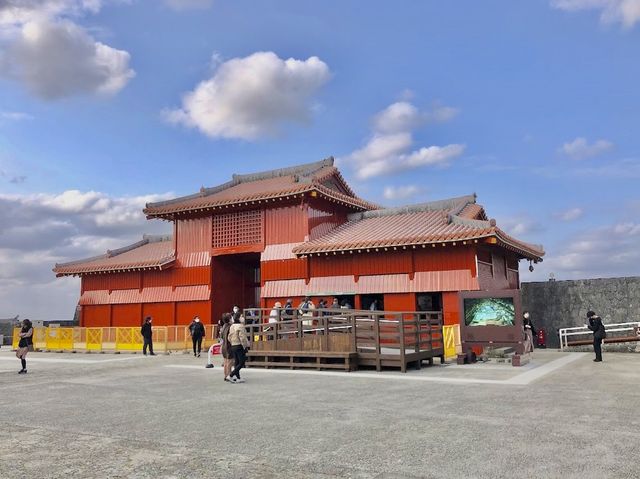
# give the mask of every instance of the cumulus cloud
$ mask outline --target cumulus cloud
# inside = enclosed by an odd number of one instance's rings
[[[452,144],[445,146],[434,146],[424,147],[411,151],[414,142],[412,133],[414,129],[428,121],[446,121],[451,118],[456,110],[450,107],[439,107],[431,111],[422,112],[412,104],[406,101],[402,101],[392,104],[373,117],[373,133],[367,143],[362,147],[341,160],[355,168],[358,179],[365,179],[373,177],[426,166],[446,166],[455,158],[463,153],[465,146],[460,144]]]
[[[114,197],[99,192],[70,190],[59,194],[0,195],[0,262],[3,266],[0,270],[0,316],[19,314],[23,317],[48,318],[70,318],[78,298],[79,284],[77,280],[67,279],[55,280],[51,269],[56,262],[65,262],[105,253],[106,250],[121,247],[140,240],[143,233],[160,234],[170,233],[170,228],[165,222],[145,220],[142,210],[147,202],[153,202],[169,198],[173,194],[126,197]]]
[[[113,48],[94,39],[88,31],[70,19],[86,14],[98,12],[103,4],[102,0],[0,0],[0,76],[18,82],[34,95],[46,100],[51,100],[78,94],[114,94],[121,90],[135,74],[129,65],[130,57],[128,52]]]
[[[213,4],[213,0],[165,0],[166,4],[173,9],[179,11],[193,9],[204,9],[208,8]]]
[[[613,143],[603,139],[598,140],[590,145],[584,137],[579,137],[572,141],[564,144],[559,148],[559,152],[563,153],[573,159],[579,160],[600,155],[609,150],[613,147]]]
[[[329,67],[317,57],[311,57],[306,60],[282,59],[272,52],[258,52],[244,58],[235,58],[220,64],[211,78],[202,82],[192,91],[183,96],[182,108],[163,112],[169,122],[195,128],[213,138],[236,138],[250,140],[277,134],[285,123],[306,123],[310,120],[312,107],[311,98],[330,78]]]
[[[555,213],[554,216],[562,221],[568,222],[573,221],[581,217],[584,213],[582,209],[575,207],[577,208],[572,208],[561,212]]]
[[[632,28],[640,19],[640,0],[551,0],[552,7],[571,12],[586,10],[595,10],[600,11],[600,18],[603,24],[608,24],[619,23],[625,28]]]
[[[43,20],[25,23],[16,38],[10,44],[0,62],[0,74],[8,78],[21,82],[30,92],[43,99],[50,100],[81,93],[90,93],[113,94],[121,90],[134,75],[133,69],[129,68],[130,55],[125,51],[115,49],[93,39],[84,29],[69,21],[56,21]]]
[[[383,195],[385,199],[392,200],[404,200],[415,196],[423,192],[425,190],[419,186],[413,185],[406,185],[402,186],[388,186],[384,188]]]
[[[522,237],[534,232],[542,231],[543,229],[540,223],[527,215],[520,215],[518,216],[500,218],[499,227],[509,234],[522,239]]]

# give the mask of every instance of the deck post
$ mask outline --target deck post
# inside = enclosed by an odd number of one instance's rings
[[[376,344],[376,370],[381,372],[381,355],[380,334],[380,330],[379,317],[377,314],[375,318],[374,328],[374,332]]]

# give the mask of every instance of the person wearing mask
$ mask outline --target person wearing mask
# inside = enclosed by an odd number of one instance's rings
[[[194,357],[200,357],[202,344],[202,341],[205,335],[205,329],[199,317],[195,316],[189,328],[190,333],[192,338]]]
[[[229,329],[228,338],[228,343],[231,348],[231,354],[234,360],[235,364],[229,376],[230,383],[241,383],[246,382],[240,376],[240,370],[244,367],[246,358],[246,353],[249,349],[249,344],[246,333],[245,327],[241,323],[239,317],[235,317],[232,324]]]
[[[315,306],[313,302],[309,296],[306,296],[304,300],[298,307],[298,312],[303,318],[302,324],[305,326],[313,326],[313,319],[314,314]]]
[[[22,368],[17,374],[27,374],[26,357],[28,352],[33,345],[33,336],[34,330],[31,321],[28,319],[23,320],[21,329],[19,333],[20,338],[16,352],[16,356],[21,362]]]
[[[593,344],[594,348],[595,356],[594,362],[602,362],[602,349],[601,347],[603,342],[606,337],[606,331],[601,319],[596,313],[592,311],[588,311],[587,314],[588,323],[587,327],[593,332]]]
[[[141,334],[143,338],[143,355],[147,355],[147,348],[148,348],[150,355],[153,356],[155,355],[153,351],[152,330],[152,318],[149,316],[145,318],[144,323],[141,328]]]

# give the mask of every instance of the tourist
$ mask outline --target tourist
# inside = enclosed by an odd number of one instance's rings
[[[523,329],[524,335],[525,353],[533,352],[534,346],[534,337],[536,333],[535,329],[531,321],[529,312],[525,311],[523,314]]]
[[[149,316],[145,318],[144,323],[141,328],[141,334],[143,338],[143,355],[147,355],[147,347],[151,356],[154,356],[153,348],[152,333],[152,318]]]
[[[231,313],[226,313],[222,315],[220,333],[219,337],[221,345],[221,352],[223,360],[224,381],[230,381],[229,377],[234,363],[228,336],[229,334],[231,323]]]
[[[338,298],[336,298],[334,297],[332,304],[330,308],[330,309],[335,310],[341,309]]]
[[[268,323],[272,324],[280,321],[281,310],[282,306],[278,300],[274,305],[274,306],[270,312],[269,316]],[[275,331],[271,332],[274,327],[270,326],[264,330],[270,332],[267,338],[271,340],[276,339]]]
[[[587,326],[593,333],[593,341],[595,356],[594,362],[602,362],[602,351],[601,347],[603,342],[606,337],[606,331],[601,319],[596,313],[592,311],[587,311],[587,318],[589,322]]]
[[[284,319],[286,319],[290,320],[293,318],[294,314],[294,309],[292,305],[292,299],[287,299],[287,300],[284,307]]]
[[[24,319],[22,323],[21,331],[19,333],[20,338],[16,352],[16,356],[21,362],[22,368],[17,374],[27,374],[26,361],[26,357],[28,352],[33,345],[33,336],[34,330],[31,321],[28,319]]]
[[[314,314],[315,306],[313,302],[309,296],[306,296],[304,300],[298,307],[298,313],[304,318],[302,324],[305,326],[313,326],[313,319]]]
[[[352,309],[352,306],[347,299],[345,299],[342,304],[341,309]]]
[[[203,324],[198,316],[195,316],[192,322],[189,327],[190,335],[191,333],[193,347],[194,357],[200,357],[201,351],[202,342],[206,332]]]
[[[234,360],[235,364],[229,376],[230,382],[235,383],[241,383],[245,381],[240,376],[240,371],[244,366],[246,358],[246,353],[249,349],[249,345],[245,329],[241,323],[239,317],[234,317],[233,323],[229,329],[228,336],[228,343],[231,348],[231,354]]]
[[[369,309],[371,311],[376,311],[379,309],[378,306],[378,301],[379,300],[375,299],[371,302]]]

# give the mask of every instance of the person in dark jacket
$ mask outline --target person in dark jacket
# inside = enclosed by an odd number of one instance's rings
[[[194,357],[200,357],[202,344],[202,341],[205,335],[205,329],[199,317],[195,315],[194,319],[189,327],[190,335],[191,333],[193,347]]]
[[[603,340],[606,338],[606,331],[601,319],[594,311],[588,311],[587,314],[587,318],[589,322],[587,326],[593,333],[593,341],[595,356],[594,362],[602,362],[602,350],[601,348]]]
[[[19,333],[20,338],[16,352],[16,356],[21,362],[22,368],[17,374],[27,374],[26,362],[26,358],[28,351],[32,348],[33,344],[33,336],[34,330],[31,321],[28,319],[24,319],[22,323],[22,327]]]
[[[151,356],[155,355],[153,351],[152,332],[152,318],[149,316],[145,318],[144,323],[141,328],[141,334],[143,338],[143,354],[147,356],[147,347]]]
[[[533,339],[536,335],[536,331],[534,327],[530,318],[530,314],[527,310],[523,314],[523,330],[525,338],[525,352],[533,352],[534,346],[534,339]]]

